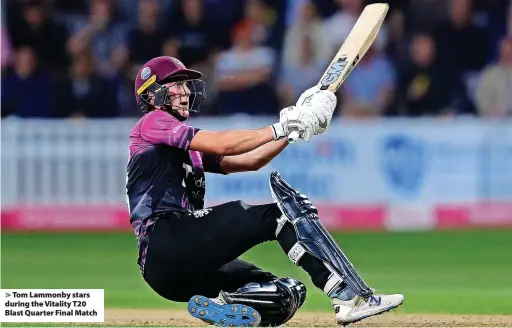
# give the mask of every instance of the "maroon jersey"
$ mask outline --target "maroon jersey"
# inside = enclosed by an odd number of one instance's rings
[[[220,166],[221,157],[209,155],[189,149],[192,138],[200,130],[180,121],[170,114],[160,110],[154,110],[143,116],[136,124],[130,133],[129,152],[129,162],[127,168],[127,182],[126,189],[131,223],[138,240],[140,255],[138,262],[142,269],[147,245],[146,241],[146,232],[153,222],[147,219],[161,213],[173,211],[186,212],[202,209],[204,205],[205,187],[205,172],[221,173]]]

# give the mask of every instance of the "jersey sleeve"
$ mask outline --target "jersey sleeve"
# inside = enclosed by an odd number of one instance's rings
[[[171,115],[162,111],[153,111],[148,113],[142,123],[140,134],[142,139],[154,144],[164,144],[173,147],[179,148],[188,151],[193,137],[200,129],[192,127],[184,122],[181,122]]]
[[[203,154],[202,157],[203,165],[205,172],[221,174],[225,174],[221,169],[221,168],[220,164],[223,158],[223,156],[219,156],[210,154]]]

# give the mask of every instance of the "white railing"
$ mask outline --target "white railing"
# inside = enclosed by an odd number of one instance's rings
[[[382,177],[381,166],[382,156],[373,155],[375,146],[386,133],[406,134],[426,140],[428,147],[435,147],[442,158],[433,163],[429,160],[427,170],[438,170],[435,177],[428,177],[430,184],[424,183],[426,192],[421,199],[436,201],[436,188],[441,188],[442,179],[452,179],[450,184],[467,183],[469,189],[474,187],[473,196],[467,196],[470,201],[479,197],[483,198],[512,199],[512,122],[485,122],[471,119],[454,122],[446,122],[434,120],[400,120],[385,121],[333,123],[326,133],[313,141],[285,151],[271,166],[291,173],[308,175],[308,180],[313,181],[308,189],[317,188],[318,181],[327,181],[330,192],[317,195],[329,201],[396,201],[401,195],[394,197]],[[124,188],[128,150],[128,136],[136,119],[91,120],[79,121],[57,120],[21,120],[10,118],[2,121],[1,142],[1,206],[15,204],[50,205],[63,204],[108,204],[119,205],[125,202]],[[210,192],[220,198],[229,197],[229,182],[247,195],[257,197],[267,193],[264,173],[249,173],[235,177],[211,177]],[[276,118],[231,117],[211,119],[207,118],[191,120],[197,127],[221,130],[232,128],[256,128],[272,123]],[[337,153],[339,159],[326,157],[315,159],[320,143],[331,142],[336,148],[340,140],[345,148],[343,154]],[[452,185],[453,192],[438,196],[460,200],[464,187],[457,189]],[[250,187],[250,183],[262,180],[261,184]],[[444,169],[453,170],[453,174],[443,173]],[[462,167],[449,167],[450,162]],[[300,162],[308,167],[297,167]],[[250,181],[251,174],[258,179]],[[333,171],[325,173],[331,166]],[[456,154],[457,150],[465,153]]]
[[[125,180],[125,171],[128,155],[127,147],[129,133],[134,120],[95,121],[63,121],[14,120],[2,122],[2,204],[18,203],[41,204],[59,204],[118,203],[124,199],[122,190]]]

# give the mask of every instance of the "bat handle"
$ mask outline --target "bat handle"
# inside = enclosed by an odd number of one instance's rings
[[[300,136],[299,131],[292,131],[288,136],[288,142],[291,144],[295,143],[299,138]]]

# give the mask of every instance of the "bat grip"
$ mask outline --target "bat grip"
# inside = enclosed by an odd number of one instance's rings
[[[288,142],[291,144],[295,143],[299,138],[300,136],[299,131],[292,131],[288,136]]]

